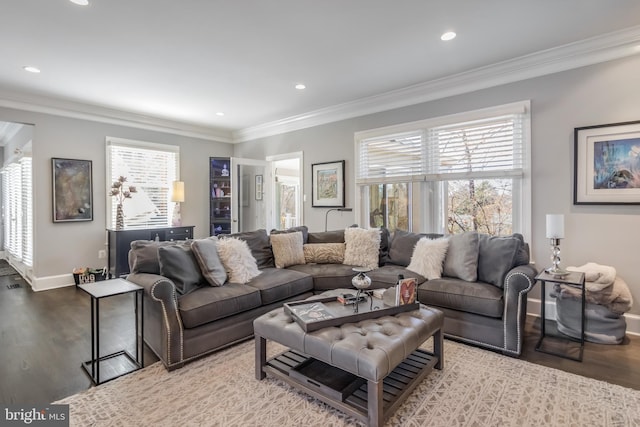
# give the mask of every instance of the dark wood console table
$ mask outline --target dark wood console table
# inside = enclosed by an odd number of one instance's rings
[[[156,240],[161,241],[184,240],[193,239],[194,226],[180,226],[178,227],[150,228],[146,229],[127,229],[121,230],[107,229],[107,240],[108,248],[107,252],[108,260],[108,269],[109,277],[114,278],[119,278],[125,276],[130,273],[128,259],[128,254],[131,242],[137,240]]]

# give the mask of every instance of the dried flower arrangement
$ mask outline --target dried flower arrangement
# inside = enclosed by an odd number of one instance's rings
[[[125,189],[125,185],[127,178],[123,176],[120,176],[117,181],[114,182],[111,187],[111,191],[110,195],[116,197],[117,203],[121,205],[125,199],[132,197],[132,194],[137,192],[136,186],[128,186],[128,189]]]

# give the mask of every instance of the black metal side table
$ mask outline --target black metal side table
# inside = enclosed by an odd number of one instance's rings
[[[143,347],[144,343],[143,334],[144,327],[143,322],[143,287],[119,278],[99,282],[82,284],[77,287],[91,296],[91,339],[92,343],[91,360],[82,363],[82,367],[89,376],[94,384],[98,385],[134,371],[140,369],[144,366],[143,357]],[[100,317],[99,304],[101,299],[128,293],[134,293],[135,307],[135,324],[136,342],[135,359],[128,351],[123,350],[100,357]],[[102,365],[103,371],[108,370],[106,374],[100,375]]]
[[[544,271],[536,276],[536,280],[541,282],[541,335],[534,350],[541,352],[561,357],[567,359],[582,362],[585,339],[585,306],[586,294],[585,277],[584,273],[578,272],[571,272],[567,275],[559,276]],[[543,340],[547,336],[546,332],[545,301],[545,296],[546,282],[556,283],[573,287],[581,288],[581,327],[579,356],[573,357],[567,354],[544,349],[542,347]],[[567,340],[574,341],[574,338],[567,336],[562,336]]]

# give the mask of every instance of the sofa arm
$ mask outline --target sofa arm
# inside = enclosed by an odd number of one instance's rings
[[[144,327],[145,339],[147,343],[163,362],[168,369],[176,368],[182,366],[183,360],[183,325],[178,307],[177,292],[174,283],[164,276],[147,273],[133,273],[127,276],[127,280],[143,287],[145,296],[144,309]]]
[[[533,265],[529,264],[515,267],[507,273],[504,283],[504,311],[503,315],[504,329],[504,353],[517,356],[521,354],[524,335],[524,328],[526,319],[527,299],[527,294],[532,289],[535,284],[535,278],[537,271]]]

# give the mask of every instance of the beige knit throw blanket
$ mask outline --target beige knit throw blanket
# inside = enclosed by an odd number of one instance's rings
[[[616,271],[614,267],[601,265],[594,263],[588,263],[577,267],[569,266],[566,270],[581,272],[585,273],[586,301],[593,304],[603,305],[611,311],[618,314],[622,314],[630,310],[633,304],[633,299],[627,284],[624,280],[616,275]],[[565,285],[555,286],[560,297],[569,297],[575,299],[581,299],[581,289]]]

